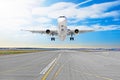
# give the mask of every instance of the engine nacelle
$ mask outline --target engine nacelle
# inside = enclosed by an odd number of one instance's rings
[[[77,29],[76,28],[74,32],[77,34],[79,33],[79,30]]]
[[[47,34],[50,34],[50,30],[48,28],[46,31]]]

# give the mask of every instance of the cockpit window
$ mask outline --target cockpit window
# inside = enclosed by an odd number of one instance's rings
[[[60,18],[65,18],[65,16],[60,16]]]

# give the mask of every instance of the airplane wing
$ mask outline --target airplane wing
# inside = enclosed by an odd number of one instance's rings
[[[54,30],[47,29],[45,30],[25,30],[23,31],[28,31],[34,33],[45,34],[52,35],[56,36],[54,35],[58,35],[58,31],[54,29]]]
[[[83,30],[79,29],[68,29],[68,31],[67,35],[74,35],[84,33],[96,31],[92,29],[85,29],[87,30],[83,29],[85,30],[81,29]]]

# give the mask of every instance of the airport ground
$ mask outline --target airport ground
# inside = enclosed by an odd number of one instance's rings
[[[48,51],[23,54],[19,54],[11,55],[0,56],[0,80],[120,80],[120,51],[88,51],[70,50],[55,50],[53,51]]]
[[[2,55],[6,55],[19,54],[29,53],[36,52],[42,52],[47,50],[12,50],[6,49],[8,50],[0,50],[0,57]]]

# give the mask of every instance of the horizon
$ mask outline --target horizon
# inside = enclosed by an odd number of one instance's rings
[[[33,49],[31,48],[35,49],[33,48],[38,49],[45,49],[46,48],[51,49],[49,48],[53,49],[51,48],[56,49],[120,49],[120,48],[110,47],[112,48],[104,47],[0,47],[0,49],[9,48],[11,49],[16,48],[22,48],[20,49],[24,48],[22,49],[27,48]]]

